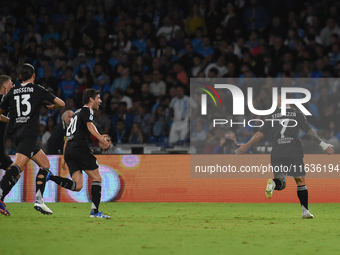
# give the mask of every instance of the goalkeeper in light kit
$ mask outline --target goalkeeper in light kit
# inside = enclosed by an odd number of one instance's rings
[[[242,144],[235,152],[240,155],[245,153],[251,146],[259,141],[267,134],[271,131],[272,140],[273,146],[271,154],[271,163],[274,169],[282,169],[285,167],[292,170],[290,172],[278,171],[280,172],[274,171],[274,179],[269,179],[267,182],[267,186],[265,192],[267,198],[271,198],[274,190],[283,190],[286,186],[286,175],[293,176],[297,185],[297,193],[302,209],[302,219],[310,219],[314,217],[308,210],[308,192],[305,180],[305,176],[306,174],[303,159],[303,151],[302,144],[298,136],[299,128],[300,128],[329,155],[334,154],[333,146],[322,141],[317,134],[308,123],[304,114],[300,111],[292,108],[287,105],[287,109],[285,117],[281,115],[281,97],[279,93],[278,100],[278,109],[266,119],[274,119],[279,121],[265,121],[265,124],[253,136],[246,144]]]

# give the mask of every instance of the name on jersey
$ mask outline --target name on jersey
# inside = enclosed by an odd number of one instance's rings
[[[26,117],[17,117],[16,119],[16,123],[25,123],[31,118],[28,116]]]
[[[13,94],[17,94],[30,92],[34,92],[34,88],[32,87],[22,87],[14,89]]]
[[[291,137],[284,137],[277,140],[278,145],[279,144],[289,144],[293,141],[295,140]]]
[[[281,113],[277,113],[272,115],[273,119],[279,118],[282,117],[296,117],[296,112],[286,112],[286,115],[282,115]]]

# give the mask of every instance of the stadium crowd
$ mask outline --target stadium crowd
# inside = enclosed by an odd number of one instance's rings
[[[48,142],[55,128],[61,124],[61,114],[67,110],[74,111],[82,105],[81,98],[86,87],[100,90],[103,101],[100,110],[95,113],[95,123],[100,133],[110,134],[113,144],[133,144],[156,143],[163,146],[170,146],[187,141],[189,129],[190,103],[189,95],[190,89],[189,78],[254,78],[280,77],[289,78],[338,78],[340,74],[340,22],[339,5],[336,1],[250,0],[190,0],[186,1],[170,0],[70,0],[66,1],[38,0],[21,1],[17,0],[4,0],[2,4],[0,23],[0,74],[8,74],[18,84],[17,66],[28,61],[36,68],[36,81],[66,101],[66,107],[60,114],[43,108],[40,114],[40,141],[44,150],[48,152]],[[340,83],[324,83],[308,87],[314,96],[308,106],[313,113],[310,123],[319,131],[324,141],[338,146],[340,137],[340,104],[338,99],[340,95]],[[194,123],[194,139],[207,142],[206,153],[212,152],[224,134],[212,133],[201,123]],[[270,88],[263,86],[256,93],[257,105],[268,110]],[[235,130],[240,141],[245,137],[249,137],[257,130],[241,129]],[[12,146],[8,140],[6,145],[10,153]],[[98,143],[93,138],[93,147]],[[304,143],[310,142],[305,138]]]

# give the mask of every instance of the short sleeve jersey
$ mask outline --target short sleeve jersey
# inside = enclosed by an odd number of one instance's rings
[[[7,134],[10,136],[31,136],[38,137],[39,133],[39,119],[40,109],[44,101],[48,101],[53,103],[56,96],[51,93],[46,89],[40,85],[29,83],[26,84],[22,84],[18,87],[13,87],[7,94],[1,103],[0,108],[4,110],[9,110],[9,115],[10,121],[9,125],[7,129]]]
[[[66,131],[67,147],[73,148],[78,147],[76,148],[80,147],[86,150],[90,150],[89,145],[89,139],[91,134],[88,129],[87,127],[87,123],[89,122],[93,122],[93,110],[86,106],[83,106],[83,107],[77,110],[72,117],[70,121],[70,123]]]
[[[271,154],[271,159],[290,157],[298,157],[303,158],[303,150],[301,141],[298,137],[299,129],[300,128],[307,133],[311,128],[304,115],[301,111],[291,108],[287,108],[285,117],[281,115],[281,109],[277,109],[274,113],[268,116],[264,124],[259,130],[262,134],[267,134],[271,131],[272,140],[273,146]]]

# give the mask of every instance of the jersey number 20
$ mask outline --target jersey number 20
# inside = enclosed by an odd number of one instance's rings
[[[71,118],[70,123],[68,127],[66,132],[66,136],[69,136],[74,134],[76,130],[77,118],[78,116],[73,117],[75,118]]]

